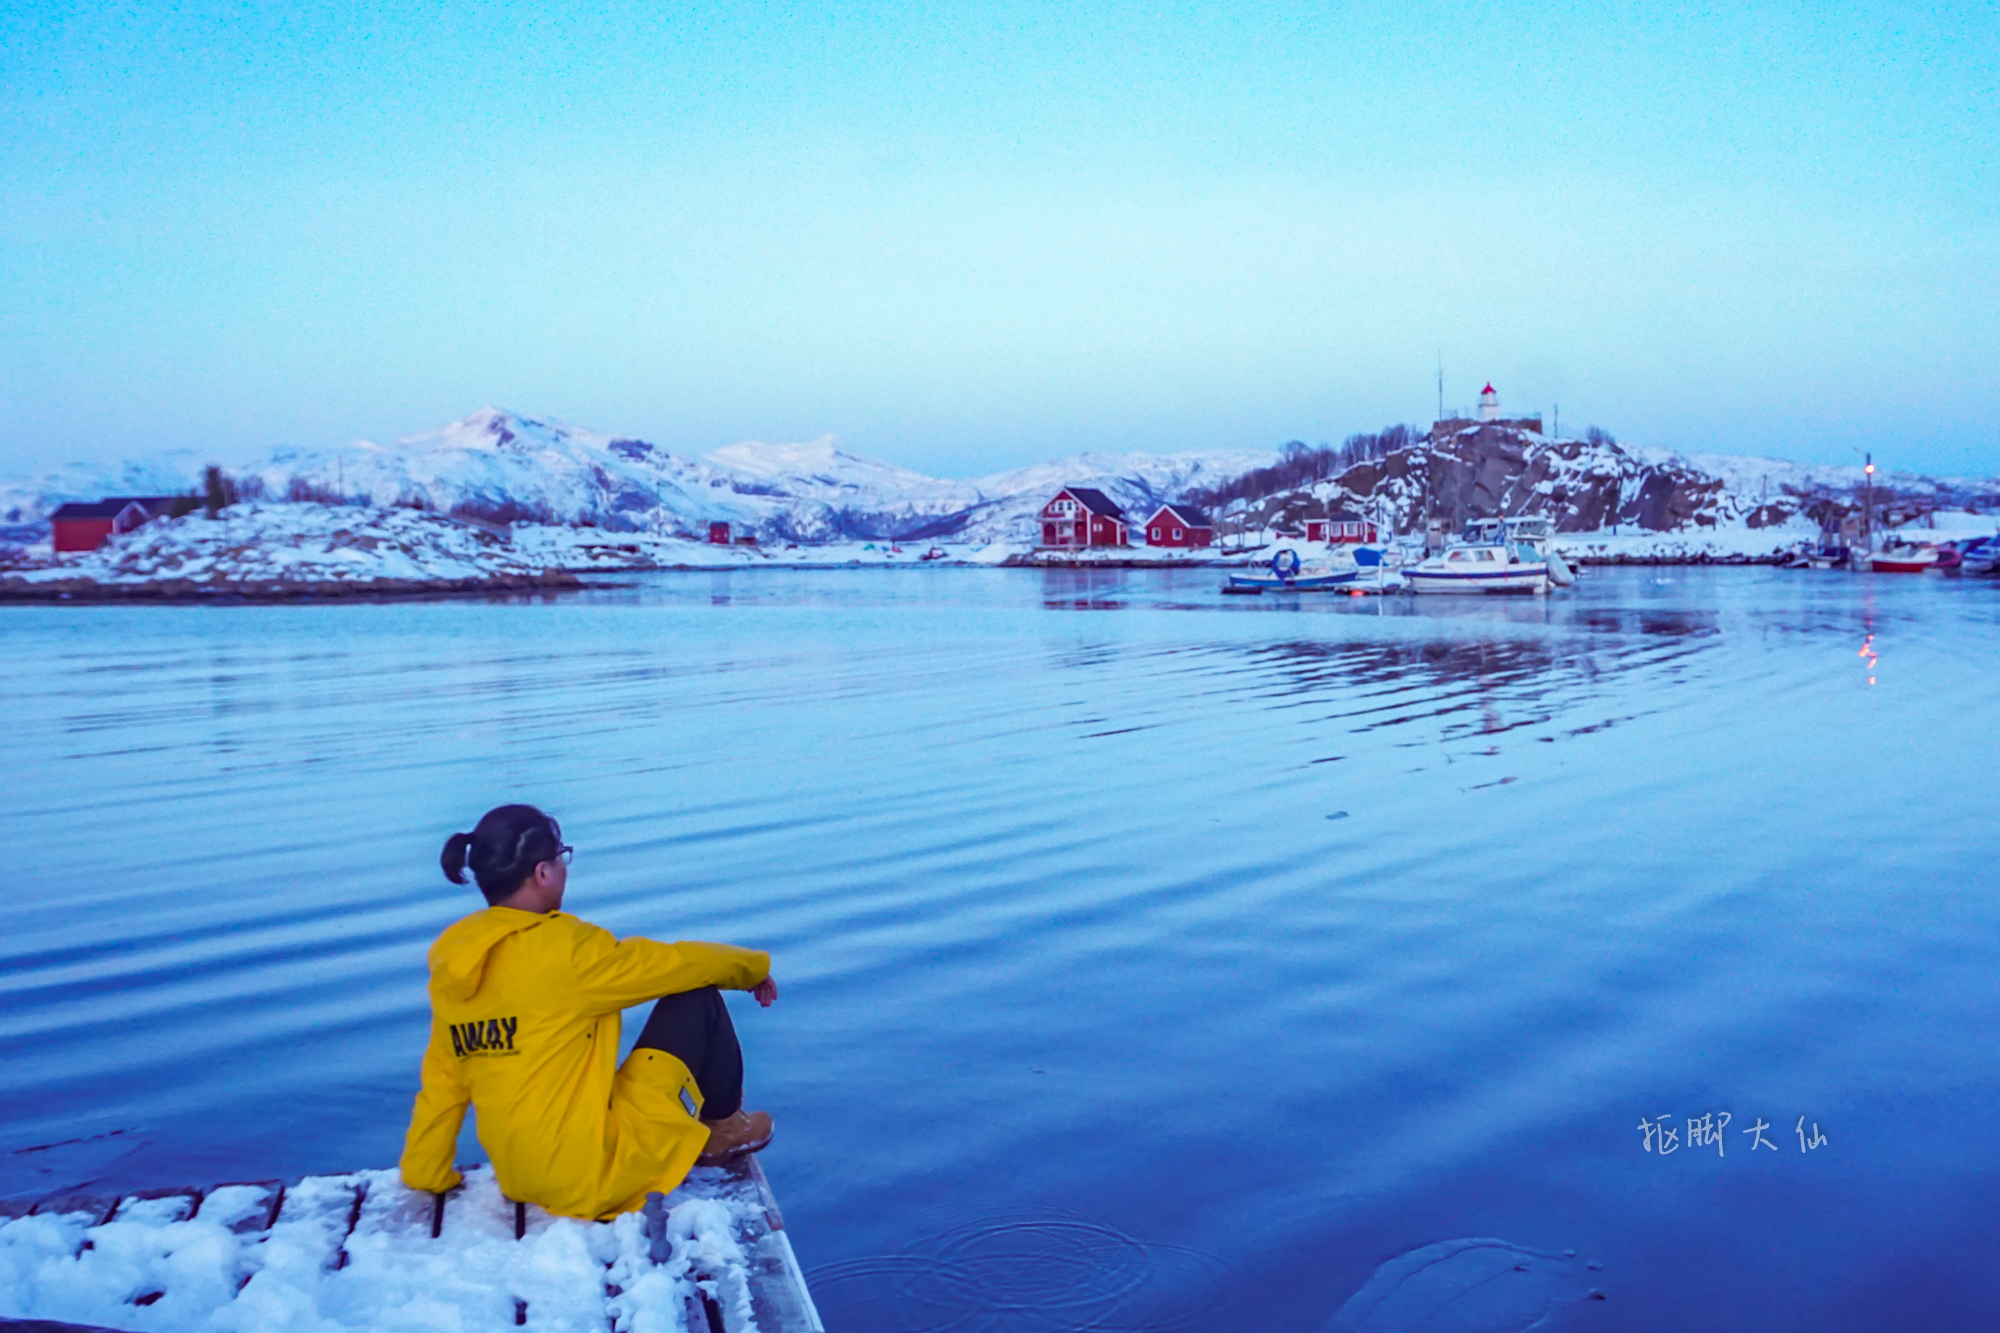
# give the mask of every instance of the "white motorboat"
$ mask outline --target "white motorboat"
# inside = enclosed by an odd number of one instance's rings
[[[1575,583],[1575,574],[1552,546],[1553,529],[1551,520],[1544,516],[1524,516],[1509,518],[1474,519],[1466,525],[1459,540],[1471,544],[1515,544],[1527,546],[1547,565],[1550,584],[1565,588]]]
[[[1546,594],[1550,585],[1550,565],[1523,543],[1458,541],[1441,552],[1401,571],[1413,593],[1509,593]]]

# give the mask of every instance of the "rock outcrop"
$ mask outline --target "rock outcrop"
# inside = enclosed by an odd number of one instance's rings
[[[1595,532],[1621,524],[1659,533],[1705,528],[1758,514],[1752,526],[1778,525],[1806,508],[1806,498],[1787,496],[1743,513],[1721,478],[1675,457],[1646,459],[1610,440],[1552,439],[1512,422],[1476,423],[1447,422],[1412,446],[1351,467],[1327,482],[1263,498],[1241,510],[1247,523],[1288,527],[1342,510],[1362,512],[1400,533],[1419,531],[1433,521],[1455,530],[1473,518],[1527,515],[1548,517],[1557,533]]]

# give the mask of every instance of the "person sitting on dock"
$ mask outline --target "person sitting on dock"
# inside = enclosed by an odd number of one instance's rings
[[[529,804],[489,810],[471,834],[451,834],[440,857],[447,878],[462,885],[468,865],[490,906],[448,926],[429,950],[431,1031],[400,1169],[409,1188],[441,1193],[461,1183],[452,1159],[466,1107],[476,1108],[478,1133],[506,1197],[577,1218],[605,1218],[641,1208],[649,1191],[671,1191],[694,1165],[719,1165],[765,1146],[773,1135],[770,1115],[742,1110],[742,1054],[720,989],[749,990],[765,1008],[777,997],[768,954],[729,945],[616,937],[561,910],[571,853],[555,820]],[[618,1064],[622,1009],[657,1000],[629,1058]]]

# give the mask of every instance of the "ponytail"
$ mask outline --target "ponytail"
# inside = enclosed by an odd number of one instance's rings
[[[464,873],[473,838],[472,834],[460,832],[450,835],[445,844],[441,856],[441,863],[446,879],[455,884],[462,884],[466,882]]]
[[[560,826],[553,818],[534,806],[517,804],[498,807],[484,815],[471,833],[454,833],[446,840],[439,860],[447,880],[463,885],[468,867],[489,904],[510,897],[540,864],[556,857],[562,844]]]

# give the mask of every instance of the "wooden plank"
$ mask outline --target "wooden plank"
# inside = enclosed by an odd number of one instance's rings
[[[322,1269],[331,1270],[345,1266],[344,1242],[358,1218],[364,1195],[362,1180],[356,1175],[305,1178],[286,1190],[276,1219],[269,1231],[273,1237],[281,1236],[315,1258]]]
[[[234,1234],[243,1235],[266,1231],[275,1223],[286,1195],[286,1186],[280,1180],[233,1182],[213,1186],[204,1195],[195,1216],[222,1225]]]
[[[760,1333],[825,1333],[791,1244],[772,1188],[756,1157],[751,1154],[723,1168],[697,1168],[667,1201],[669,1207],[688,1199],[713,1199],[727,1204],[736,1220],[736,1239],[745,1256],[747,1290],[753,1319]],[[738,1333],[727,1307],[715,1308],[716,1333]],[[704,1333],[703,1324],[694,1324],[692,1333]]]
[[[189,1219],[195,1215],[203,1198],[200,1191],[176,1188],[143,1191],[125,1196],[119,1203],[110,1220],[145,1225],[164,1225]]]
[[[88,1216],[91,1220],[86,1224],[92,1226],[99,1225],[108,1220],[120,1201],[119,1195],[103,1195],[75,1194],[58,1196],[36,1202],[32,1212],[39,1216]]]
[[[377,1179],[370,1182],[348,1240],[374,1236],[390,1236],[403,1240],[430,1236],[435,1201],[433,1194],[408,1189],[398,1181]]]

